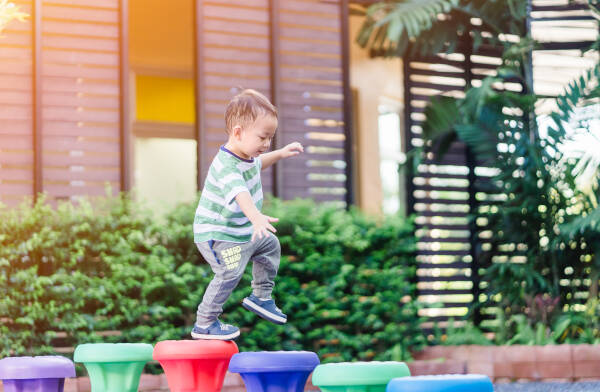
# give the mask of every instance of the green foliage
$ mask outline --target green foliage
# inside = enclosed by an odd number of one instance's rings
[[[164,219],[159,221],[124,196],[75,204],[65,203],[54,209],[41,198],[33,207],[25,204],[17,209],[0,209],[0,297],[0,356],[52,353],[55,346],[70,347],[87,342],[154,342],[166,339],[187,339],[195,318],[196,308],[212,275],[193,243],[192,226],[195,204],[179,205]],[[266,205],[266,213],[280,218],[277,228],[283,254],[274,296],[290,321],[284,326],[273,325],[244,310],[239,304],[250,291],[250,268],[226,305],[223,319],[240,327],[243,333],[237,342],[241,350],[314,350],[326,361],[343,361],[360,359],[399,360],[409,358],[411,349],[419,349],[424,343],[417,312],[415,243],[412,222],[393,217],[379,223],[356,210],[346,211],[308,201],[285,202],[271,199]]]
[[[459,0],[430,18],[431,23],[422,23],[409,34],[397,26],[405,26],[414,11],[416,21],[422,21],[426,13],[410,7],[411,1],[398,1],[374,3],[368,10],[357,41],[361,46],[370,48],[375,55],[409,56],[471,51],[483,44],[502,48],[502,62],[493,76],[485,78],[478,87],[467,86],[463,99],[442,96],[434,98],[425,110],[426,121],[422,125],[425,147],[410,151],[412,167],[416,168],[423,151],[432,152],[439,160],[456,140],[466,143],[479,165],[494,169],[495,174],[487,178],[479,176],[473,186],[480,205],[472,214],[472,226],[481,240],[475,250],[478,260],[485,269],[485,302],[481,306],[497,306],[509,327],[496,331],[507,340],[526,342],[561,341],[548,331],[559,330],[570,320],[575,325],[583,324],[582,312],[573,310],[581,297],[582,285],[590,281],[588,296],[590,301],[597,300],[600,274],[600,239],[598,219],[598,176],[600,166],[597,152],[590,144],[578,159],[568,159],[563,152],[567,134],[565,127],[578,107],[598,102],[600,69],[598,65],[566,85],[565,91],[556,100],[558,110],[549,116],[555,123],[541,138],[535,117],[538,97],[532,94],[532,77],[529,65],[532,51],[537,44],[525,29],[527,1]],[[570,317],[536,311],[535,298],[558,299],[558,308]],[[595,174],[592,192],[584,192],[576,186],[582,172]],[[588,0],[590,11],[598,17],[598,0]],[[501,32],[521,37],[518,42],[500,39]],[[402,6],[406,10],[401,21],[395,13]],[[481,19],[481,27],[470,25],[471,18]],[[518,92],[508,83],[522,85],[522,92]],[[598,49],[599,36],[592,48]],[[395,28],[390,22],[397,19]]]
[[[441,13],[448,13],[454,7],[458,5],[458,0],[405,0],[407,1],[379,2],[372,5],[367,9],[365,21],[357,38],[357,43],[363,47],[369,46],[373,50],[383,52],[388,55],[401,55],[405,50],[409,40],[418,36],[425,31],[430,30],[437,19],[437,15]]]
[[[370,49],[373,54],[381,56],[403,56],[410,45],[410,54],[418,54],[425,56],[443,52],[448,53],[462,50],[460,45],[465,42],[465,37],[470,31],[475,49],[484,44],[502,46],[507,45],[505,41],[498,39],[500,33],[514,34],[520,36],[525,36],[524,24],[519,22],[524,20],[526,12],[526,0],[396,0],[377,2],[369,6],[364,12],[365,17],[355,41],[362,47]],[[472,17],[481,20],[481,26],[475,26],[470,21]]]
[[[600,300],[596,298],[587,301],[583,311],[577,311],[570,309],[558,316],[554,324],[553,337],[556,343],[577,343],[600,344]]]
[[[531,304],[531,309],[535,309],[539,312],[550,311],[553,315],[547,314],[543,317],[530,314],[513,314],[507,318],[505,313],[500,309],[495,309],[495,318],[487,333],[492,337],[488,338],[484,332],[470,321],[466,321],[458,327],[451,319],[445,333],[439,329],[436,331],[434,343],[445,345],[467,345],[471,344],[480,345],[533,345],[564,344],[600,344],[600,303],[598,299],[588,301],[585,305],[583,311],[571,308],[565,311],[553,308],[557,301],[549,298],[543,306],[540,302],[542,297],[538,296],[533,300],[537,305]]]
[[[466,321],[461,325],[457,325],[453,319],[450,319],[447,327],[444,332],[438,328],[435,332],[435,343],[447,346],[468,345],[493,345],[492,341],[471,321]]]
[[[486,251],[478,250],[480,262],[490,265],[486,273],[488,299],[499,304],[507,316],[531,312],[531,305],[526,299],[541,294],[560,298],[563,304],[574,298],[578,280],[590,276],[597,283],[597,262],[591,264],[587,252],[594,251],[600,237],[594,229],[597,221],[595,212],[585,215],[592,203],[582,203],[584,196],[576,189],[573,163],[564,160],[561,147],[566,137],[564,123],[570,119],[575,107],[597,96],[597,81],[600,67],[596,66],[568,85],[563,94],[557,98],[559,110],[551,115],[554,123],[544,138],[539,137],[535,125],[527,121],[527,113],[534,113],[537,97],[498,89],[503,83],[520,78],[517,72],[509,68],[499,68],[497,76],[485,78],[480,87],[470,88],[463,99],[440,97],[433,100],[426,110],[427,120],[422,127],[429,146],[439,158],[456,139],[463,141],[483,164],[496,169],[496,174],[488,180],[480,179],[475,184],[476,191],[489,196],[479,198],[481,205],[471,218],[476,221],[480,232],[488,231],[493,233]],[[509,260],[518,262],[496,262],[507,252],[511,253]],[[592,284],[591,298],[597,297],[597,285]],[[566,277],[572,285],[563,284]],[[550,319],[541,321],[548,325]],[[579,216],[583,208],[584,216]]]

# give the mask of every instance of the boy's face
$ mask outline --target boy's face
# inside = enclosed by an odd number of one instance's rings
[[[278,122],[276,117],[269,115],[264,115],[257,118],[254,123],[242,128],[240,131],[239,144],[240,149],[248,159],[256,157],[268,151],[272,140],[278,126]]]

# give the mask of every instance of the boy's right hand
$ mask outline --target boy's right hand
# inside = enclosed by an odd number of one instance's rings
[[[253,232],[252,236],[251,241],[255,241],[255,238],[262,239],[264,235],[265,237],[268,236],[268,231],[275,233],[276,229],[271,225],[271,222],[276,222],[280,219],[272,217],[260,213],[254,218],[250,220],[253,226]]]

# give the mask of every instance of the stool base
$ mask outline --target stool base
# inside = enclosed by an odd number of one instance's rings
[[[84,363],[90,378],[92,392],[116,391],[125,392],[137,392],[141,375],[146,362],[93,362],[91,363]]]
[[[3,384],[4,392],[63,392],[64,386],[64,378],[42,378],[38,379],[28,379],[2,380]]]

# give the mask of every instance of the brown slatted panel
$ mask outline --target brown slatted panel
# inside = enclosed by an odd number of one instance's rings
[[[280,110],[285,130],[281,141],[282,145],[299,140],[305,147],[305,155],[282,162],[283,198],[290,199],[296,197],[308,197],[320,201],[335,201],[343,203],[345,199],[345,168],[343,116],[343,83],[339,5],[332,2],[326,3],[314,0],[282,0],[279,4],[279,44],[280,78],[277,82],[280,90]]]
[[[55,198],[65,199],[80,195],[95,195],[104,194],[106,184],[110,185],[114,194],[120,190],[119,97],[120,92],[119,75],[119,0],[107,0],[100,2],[89,0],[53,0],[42,2],[42,140],[43,189]]]
[[[224,144],[227,138],[224,119],[225,108],[229,100],[239,91],[237,87],[256,89],[268,97],[270,96],[269,43],[269,17],[268,0],[212,0],[201,2],[203,18],[202,22],[203,44],[202,48],[204,73],[201,77],[203,78],[205,140],[200,159],[204,160],[204,167],[208,168],[220,145]],[[272,183],[272,168],[262,172],[263,190],[271,193]]]
[[[414,200],[413,208],[417,216],[416,221],[420,228],[417,257],[419,264],[418,275],[421,300],[432,303],[440,303],[441,307],[427,311],[427,316],[445,319],[449,316],[461,316],[472,299],[471,291],[472,285],[468,278],[471,266],[467,215],[469,211],[468,169],[464,144],[454,143],[442,161],[433,160],[427,153],[412,180],[412,196]],[[412,146],[417,147],[423,144],[421,125],[425,118],[423,111],[432,96],[443,95],[462,96],[465,85],[465,57],[459,53],[448,58],[444,56],[427,59],[410,59],[408,65],[408,73],[405,77],[409,109],[409,139]]]
[[[474,278],[469,238],[471,234],[468,223],[469,199],[473,192],[477,192],[477,184],[483,183],[490,174],[489,170],[474,163],[469,164],[464,146],[456,142],[442,162],[437,162],[427,153],[411,182],[413,204],[416,215],[417,227],[422,236],[418,242],[419,278],[419,288],[422,299],[443,304],[438,310],[427,314],[429,321],[447,321],[449,315],[462,314],[474,299],[472,294],[485,285]],[[407,93],[407,133],[411,146],[423,145],[421,125],[424,119],[423,109],[432,96],[440,94],[460,96],[468,74],[474,86],[501,63],[497,49],[484,46],[470,57],[470,65],[461,54],[454,54],[450,57],[408,58],[405,77]],[[559,5],[556,1],[552,2],[552,12],[544,8],[550,2],[539,0],[534,2],[534,17],[556,18],[554,24],[565,27],[565,20],[573,15],[573,9],[581,9],[579,5],[569,6],[566,0]],[[523,261],[522,253],[514,251],[496,251],[492,258],[493,262]],[[497,202],[498,196],[489,194],[480,196],[478,206],[484,208]],[[584,46],[584,42],[545,43],[554,50],[567,49],[577,45]],[[489,237],[481,235],[475,240],[484,252],[489,248]],[[470,190],[469,183],[472,179],[469,175],[470,167],[475,170],[475,188]],[[520,91],[520,86],[506,85],[505,88]],[[477,225],[477,231],[485,230],[485,226]],[[476,264],[481,272],[487,266]],[[438,77],[433,81],[427,77]]]
[[[466,314],[468,306],[473,302],[474,284],[472,277],[472,262],[468,216],[470,212],[469,163],[465,146],[461,143],[455,142],[441,161],[434,160],[431,153],[426,153],[416,175],[412,179],[412,189],[413,207],[420,236],[417,255],[420,298],[426,302],[440,304],[434,308],[422,312],[431,321],[447,321],[449,317],[460,318]],[[472,80],[482,79],[478,72],[480,67],[487,69],[477,61],[494,61],[494,58],[487,59],[472,56],[468,58],[463,54],[456,53],[449,56],[443,55],[427,58],[414,58],[408,60],[405,77],[407,92],[408,115],[407,128],[410,143],[414,148],[423,145],[421,124],[425,118],[424,109],[431,98],[437,95],[464,96],[470,58],[471,64]]]
[[[23,196],[31,196],[33,192],[33,147],[32,124],[33,112],[32,89],[32,23],[30,17],[25,23],[14,21],[4,30],[0,39],[0,202],[9,206],[13,206],[23,200]],[[22,11],[31,15],[32,1],[18,1],[16,3]]]

